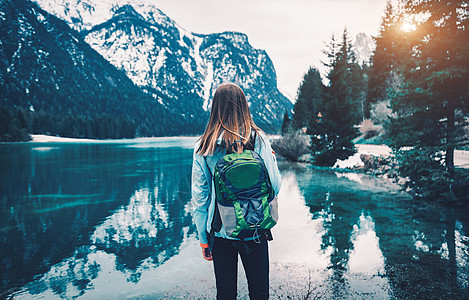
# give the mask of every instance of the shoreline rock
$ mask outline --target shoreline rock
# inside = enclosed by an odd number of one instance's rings
[[[374,175],[385,180],[396,184],[400,186],[408,192],[412,190],[407,186],[411,179],[405,178],[400,176],[398,171],[399,167],[394,157],[390,156],[377,156],[369,154],[360,154],[360,158],[363,162],[364,166],[353,167],[352,170],[359,171],[369,174]]]

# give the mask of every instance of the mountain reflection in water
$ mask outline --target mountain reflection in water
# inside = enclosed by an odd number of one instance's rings
[[[215,286],[211,264],[202,259],[190,213],[190,176],[194,138],[148,139],[112,142],[69,144],[0,144],[1,177],[0,206],[0,297],[51,299],[80,297],[85,299],[158,298],[214,298]],[[367,176],[351,173],[336,173],[329,170],[320,170],[307,166],[281,162],[283,185],[279,196],[280,222],[273,230],[274,241],[269,244],[271,261],[271,295],[273,299],[316,297],[325,299],[464,298],[469,295],[469,259],[468,217],[466,211],[429,205],[420,205],[393,186]],[[247,291],[244,274],[239,272],[239,296],[246,297]]]

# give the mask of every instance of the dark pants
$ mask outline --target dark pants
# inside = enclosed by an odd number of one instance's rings
[[[247,279],[250,299],[269,299],[269,261],[267,240],[263,237],[259,244],[254,241],[241,242],[220,238],[215,238],[212,253],[217,290],[217,299],[225,300],[236,299],[237,293],[237,277],[238,255],[240,255]]]

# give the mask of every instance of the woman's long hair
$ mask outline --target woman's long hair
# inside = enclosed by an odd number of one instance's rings
[[[242,152],[242,147],[237,143],[240,142],[245,146],[250,140],[251,132],[255,131],[258,137],[260,130],[253,122],[248,103],[244,93],[238,85],[231,83],[224,83],[218,87],[213,98],[212,107],[209,121],[207,125],[204,133],[200,139],[200,144],[197,153],[203,156],[212,155],[215,151],[219,137],[223,132],[222,141],[222,145],[227,152],[235,143],[237,147],[233,147],[238,152]]]

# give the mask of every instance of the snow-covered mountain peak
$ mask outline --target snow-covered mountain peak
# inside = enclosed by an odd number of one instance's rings
[[[112,18],[115,13],[122,10],[120,9],[125,6],[128,10],[130,6],[147,21],[155,24],[162,23],[171,23],[179,29],[184,30],[154,5],[154,1],[148,0],[31,0],[38,4],[43,9],[55,15],[65,21],[74,29],[78,31],[88,30],[97,25],[103,23]]]
[[[244,44],[249,43],[248,41],[248,37],[246,34],[239,32],[231,31],[227,31],[220,34],[221,37],[224,37],[233,41],[237,43],[238,44]]]
[[[357,57],[357,61],[361,64],[368,63],[371,56],[376,46],[376,45],[372,37],[362,32],[358,33],[353,44],[353,48],[355,52]]]
[[[133,6],[129,4],[127,4],[123,6],[118,8],[114,13],[113,17],[119,17],[123,18],[134,19],[134,18],[144,20],[143,16],[137,13]]]

